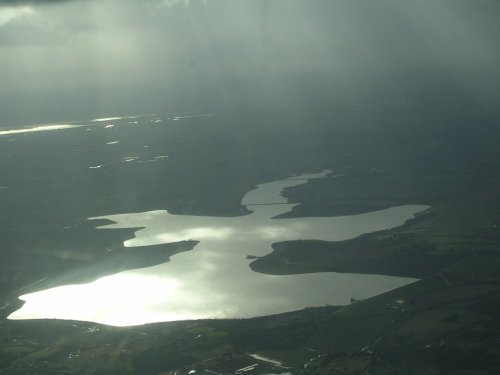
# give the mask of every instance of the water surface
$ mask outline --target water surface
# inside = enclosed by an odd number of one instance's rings
[[[373,296],[410,283],[416,279],[380,275],[323,273],[276,276],[253,272],[249,267],[248,255],[261,256],[268,254],[274,242],[304,239],[335,241],[347,240],[363,234],[395,227],[403,224],[415,214],[429,208],[422,205],[407,205],[356,215],[333,217],[274,219],[275,216],[288,212],[293,206],[280,194],[284,188],[306,183],[308,179],[325,177],[328,172],[304,175],[263,184],[245,195],[242,201],[254,213],[239,217],[218,217],[174,215],[162,210],[105,216],[93,219],[111,219],[115,224],[101,226],[102,231],[120,228],[144,228],[137,231],[134,238],[125,242],[126,247],[135,247],[189,240],[201,241],[193,250],[175,255],[170,262],[151,267],[123,272],[102,278],[87,284],[62,286],[19,297],[26,302],[22,308],[11,315],[10,319],[52,318],[82,320],[120,326],[166,321],[212,318],[245,318],[285,312],[311,306],[348,304],[351,298],[361,299]]]

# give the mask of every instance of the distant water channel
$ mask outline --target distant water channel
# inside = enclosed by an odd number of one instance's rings
[[[34,319],[53,318],[90,321],[118,326],[136,325],[153,322],[213,318],[245,318],[286,312],[312,306],[349,304],[351,297],[357,299],[367,298],[410,283],[416,279],[377,275],[325,273],[273,276],[253,272],[249,267],[248,255],[261,256],[270,253],[272,243],[291,240],[312,239],[331,241],[347,240],[363,234],[399,226],[429,207],[421,205],[405,205],[358,215],[336,217],[273,219],[273,217],[290,211],[293,206],[280,194],[284,188],[306,183],[308,179],[326,177],[328,170],[318,174],[304,175],[262,184],[245,195],[242,201],[254,213],[239,217],[218,217],[175,215],[162,211],[112,215],[91,219],[108,219],[115,223],[99,227],[103,230],[141,227],[134,238],[125,242],[126,247],[146,246],[188,240],[201,241],[193,250],[177,254],[169,262],[151,267],[123,272],[102,278],[87,284],[62,286],[19,297],[26,302],[22,308],[11,315],[9,319]]]

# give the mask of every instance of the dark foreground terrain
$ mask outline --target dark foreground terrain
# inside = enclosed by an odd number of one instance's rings
[[[355,302],[343,308],[325,307],[248,320],[193,321],[156,324],[127,328],[115,328],[90,323],[66,321],[4,321],[0,323],[1,363],[1,374],[186,374],[196,372],[202,374],[233,374],[248,372],[256,374],[277,373],[330,374],[492,374],[500,372],[500,343],[499,336],[500,282],[498,270],[500,266],[498,258],[477,255],[466,259],[436,275],[402,288],[365,301]]]
[[[160,125],[141,120],[140,125],[117,120],[114,128],[105,128],[104,124],[63,131],[0,137],[0,224],[2,229],[0,251],[0,374],[135,374],[233,373],[376,374],[494,374],[500,372],[500,151],[500,113],[486,109],[456,107],[454,112],[436,105],[423,111],[394,106],[384,110],[319,116],[304,127],[307,116],[285,118],[270,114],[243,117],[230,114],[173,121],[164,116]],[[422,281],[365,301],[355,301],[347,307],[326,307],[249,320],[177,322],[126,328],[107,327],[85,322],[4,320],[19,304],[18,295],[55,285],[84,282],[122,270],[162,263],[177,252],[193,249],[195,241],[142,249],[149,256],[138,259],[123,248],[123,240],[133,237],[133,230],[98,231],[95,227],[103,224],[86,218],[114,213],[166,209],[173,213],[234,216],[247,213],[239,199],[257,184],[296,173],[326,169],[334,171],[330,177],[287,190],[285,196],[299,204],[290,215],[297,217],[346,215],[410,203],[429,205],[433,207],[402,227],[343,242],[298,241],[273,244],[270,254],[251,263],[253,271],[274,274],[333,271],[420,277]],[[126,156],[139,157],[132,162],[123,162]],[[146,162],[163,154],[169,158]],[[275,360],[271,363],[251,353]]]

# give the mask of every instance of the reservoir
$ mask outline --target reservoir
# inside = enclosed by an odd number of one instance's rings
[[[163,210],[105,216],[90,219],[107,219],[114,223],[100,227],[101,231],[121,228],[138,228],[134,238],[124,242],[129,248],[189,240],[200,241],[193,250],[174,255],[170,262],[151,267],[121,272],[86,284],[67,285],[21,296],[26,302],[22,308],[10,315],[9,319],[46,319],[50,318],[89,321],[118,326],[138,325],[153,322],[216,318],[247,318],[291,311],[307,307],[328,305],[344,305],[349,303],[351,298],[364,299],[412,283],[415,279],[380,275],[346,274],[332,272],[278,276],[256,273],[249,268],[249,255],[260,257],[272,251],[271,245],[276,242],[309,239],[329,241],[343,241],[364,234],[400,226],[428,207],[423,205],[405,205],[357,215],[334,217],[320,217],[279,219],[274,217],[290,211],[293,206],[280,194],[285,188],[306,183],[310,179],[327,177],[328,172],[296,176],[259,185],[243,197],[242,202],[253,213],[238,217],[219,217],[175,215]]]

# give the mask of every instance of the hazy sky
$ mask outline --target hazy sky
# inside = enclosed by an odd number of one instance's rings
[[[361,80],[369,74],[390,77],[393,71],[420,69],[443,69],[461,85],[475,87],[487,78],[478,76],[479,72],[497,72],[500,65],[500,2],[489,0],[201,0],[74,0],[30,1],[0,0],[0,98],[7,98],[9,113],[0,116],[0,126],[18,117],[24,100],[38,100],[37,95],[52,97],[56,104],[61,92],[97,93],[116,104],[112,98],[120,93],[160,91],[168,97],[176,92],[185,95],[207,87],[240,87],[260,81],[264,82],[284,80],[309,74],[347,81]]]

